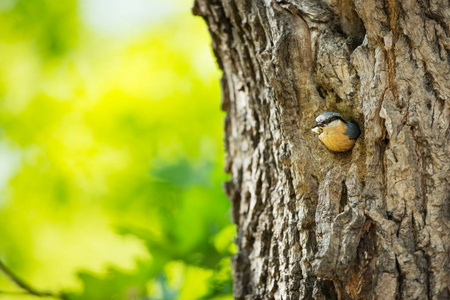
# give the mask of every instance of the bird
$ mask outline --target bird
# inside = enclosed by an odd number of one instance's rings
[[[352,149],[361,133],[359,126],[355,123],[345,121],[338,112],[324,112],[315,119],[316,123],[311,130],[314,132],[319,134],[319,140],[330,150],[336,152],[345,152]]]

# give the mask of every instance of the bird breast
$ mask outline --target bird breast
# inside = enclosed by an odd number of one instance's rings
[[[319,136],[320,141],[331,150],[337,152],[345,152],[351,149],[354,145],[356,141],[355,139],[351,139],[345,134],[346,128],[345,124],[341,121],[336,121],[331,123],[327,126],[323,128],[323,132]]]

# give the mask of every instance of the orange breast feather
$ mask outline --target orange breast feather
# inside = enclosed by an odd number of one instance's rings
[[[331,150],[337,152],[344,152],[350,150],[354,145],[356,141],[348,138],[344,133],[346,128],[343,122],[339,121],[338,125],[328,128],[324,128],[323,132],[319,135],[319,139]]]

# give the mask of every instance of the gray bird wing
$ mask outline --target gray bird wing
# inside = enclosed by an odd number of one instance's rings
[[[356,139],[360,136],[361,132],[358,125],[354,123],[348,122],[347,123],[347,128],[345,132],[346,135],[349,136],[350,139]]]

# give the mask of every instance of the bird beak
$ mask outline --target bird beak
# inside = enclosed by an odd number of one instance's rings
[[[316,133],[319,134],[321,133],[321,127],[320,129],[319,125],[314,125],[316,126],[313,126],[311,130]]]

